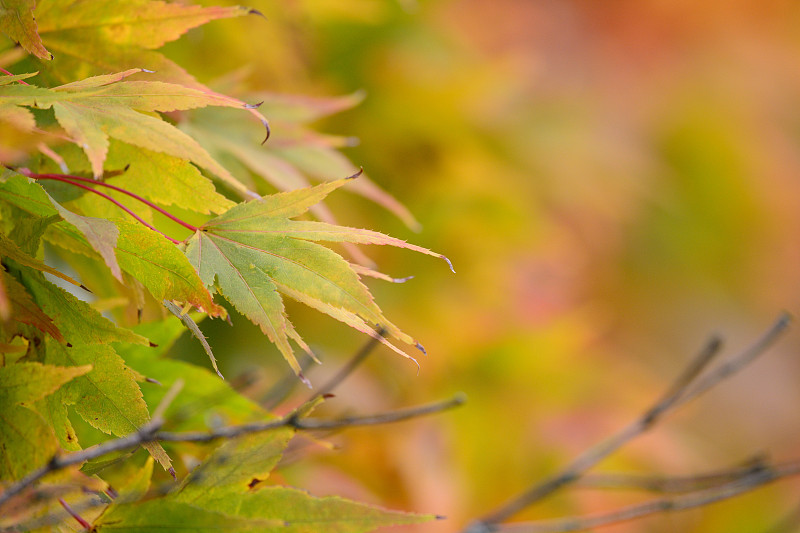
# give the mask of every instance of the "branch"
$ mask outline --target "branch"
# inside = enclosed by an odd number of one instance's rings
[[[759,455],[731,468],[689,476],[662,476],[627,474],[606,474],[586,475],[576,483],[578,487],[592,489],[638,490],[659,493],[686,493],[710,488],[728,483],[769,467],[764,457]]]
[[[0,493],[0,508],[12,498],[50,473],[112,453],[135,448],[145,443],[158,441],[177,442],[210,442],[215,440],[232,438],[247,434],[267,431],[287,427],[304,430],[334,429],[361,426],[385,424],[399,422],[448,410],[461,405],[465,402],[465,395],[459,394],[451,399],[415,407],[373,415],[327,420],[300,417],[297,412],[302,412],[303,407],[281,418],[269,421],[226,427],[208,432],[163,432],[159,431],[163,421],[159,418],[155,418],[135,433],[76,452],[54,457],[45,465],[29,474]]]
[[[760,355],[788,328],[790,315],[783,313],[768,331],[750,347],[726,363],[709,372],[704,378],[697,380],[721,349],[721,340],[716,337],[712,338],[654,405],[648,409],[632,423],[606,441],[586,451],[560,472],[536,484],[492,513],[466,527],[465,533],[486,533],[498,530],[498,525],[523,509],[533,505],[565,486],[580,479],[588,470],[638,436],[649,430],[667,414],[730,377],[745,367]]]
[[[712,488],[695,491],[685,495],[668,498],[661,498],[622,508],[611,512],[585,517],[579,517],[515,524],[495,529],[504,533],[561,533],[588,530],[595,528],[624,522],[652,514],[686,510],[707,505],[735,497],[744,493],[752,491],[765,485],[784,478],[800,475],[800,460],[754,470],[734,480]]]
[[[307,401],[310,402],[333,392],[345,379],[351,375],[354,371],[370,354],[377,346],[384,337],[386,333],[385,329],[381,328],[377,331],[377,336],[371,338],[365,344],[343,367]]]

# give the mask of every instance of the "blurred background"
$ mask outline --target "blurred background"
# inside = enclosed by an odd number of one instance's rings
[[[420,369],[382,348],[338,389],[330,412],[368,413],[436,400],[464,390],[470,402],[457,411],[400,425],[347,431],[320,442],[301,441],[286,458],[275,481],[302,487],[317,495],[338,494],[393,508],[445,515],[448,519],[412,531],[455,532],[631,421],[662,392],[712,333],[721,333],[731,354],[764,332],[782,309],[798,314],[800,288],[800,4],[786,0],[747,1],[413,0],[295,0],[250,3],[267,16],[213,22],[166,46],[164,52],[206,84],[232,73],[252,90],[326,97],[364,92],[360,105],[312,124],[315,131],[359,138],[360,144],[342,149],[347,158],[408,208],[422,226],[418,233],[385,208],[343,191],[327,202],[341,224],[376,229],[448,255],[458,275],[437,260],[407,251],[365,247],[364,251],[390,276],[416,276],[403,285],[369,282],[387,316],[427,347]],[[790,333],[759,362],[603,463],[599,470],[685,475],[732,466],[760,453],[777,460],[795,457],[799,448],[800,333]],[[723,504],[609,527],[608,532],[768,531],[800,506],[800,485],[792,479]],[[202,323],[226,377],[258,376],[269,384],[280,381],[288,369],[276,349],[242,318],[234,316],[235,329],[218,321]],[[367,341],[345,326],[299,306],[289,307],[293,322],[325,362],[308,374],[319,385]],[[598,512],[643,499],[643,494],[571,489],[514,519],[533,519]],[[201,349],[190,339],[183,339],[172,354],[204,363]],[[319,177],[343,178],[341,168],[322,166]]]

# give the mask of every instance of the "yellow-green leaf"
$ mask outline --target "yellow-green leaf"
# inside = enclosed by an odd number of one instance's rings
[[[28,270],[22,281],[27,289],[41,309],[51,318],[67,342],[74,344],[105,344],[109,342],[127,342],[145,345],[149,344],[148,340],[126,329],[118,327],[113,323],[98,313],[86,303],[46,280],[41,274],[35,271]]]
[[[52,457],[58,447],[51,428],[37,413],[23,406],[31,407],[36,402],[54,393],[67,382],[90,371],[92,367],[87,365],[70,367],[47,365],[34,362],[26,362],[0,367],[0,449],[3,458],[0,462],[0,480],[11,480],[18,479],[33,469],[42,465]]]
[[[239,193],[248,193],[247,189],[222,167],[193,139],[170,124],[148,113],[189,109],[210,106],[218,106],[244,109],[253,114],[265,125],[267,121],[254,108],[238,100],[209,91],[156,81],[121,81],[126,77],[143,71],[143,69],[131,69],[124,72],[97,76],[51,89],[20,85],[0,87],[0,105],[14,105],[47,109],[52,108],[59,123],[83,149],[89,159],[94,175],[100,178],[108,151],[110,137],[144,148],[188,160],[210,171]]]
[[[333,251],[312,241],[327,241],[384,244],[406,248],[446,259],[439,254],[378,233],[315,222],[292,221],[287,218],[300,215],[334,189],[343,185],[348,180],[339,180],[314,187],[268,196],[240,204],[205,224],[187,243],[186,254],[197,269],[203,282],[214,287],[241,312],[260,327],[277,346],[298,375],[299,367],[288,341],[289,337],[304,345],[285,316],[281,293],[323,312],[359,330],[377,337],[404,356],[414,359],[376,333],[381,328],[397,339],[421,348],[420,344],[386,319],[350,264]]]
[[[80,216],[66,209],[53,199],[40,185],[29,178],[15,173],[11,174],[3,174],[4,180],[0,180],[0,198],[29,214],[33,216],[42,217],[59,216],[70,226],[82,234],[89,243],[101,256],[116,278],[121,280],[121,272],[114,253],[114,248],[117,242],[118,231],[113,222],[97,218]]]
[[[47,69],[50,76],[63,81],[136,67],[145,67],[157,71],[162,78],[185,84],[196,83],[192,77],[176,64],[152,50],[178,38],[190,29],[216,19],[242,16],[253,12],[249,8],[233,6],[227,7],[208,7],[155,0],[116,0],[65,2],[53,0],[39,0],[36,10],[40,36],[57,57]]]
[[[51,60],[52,56],[45,47],[37,30],[37,24],[33,12],[36,5],[36,0],[0,0],[0,29],[30,53],[41,59]]]
[[[118,262],[123,270],[141,282],[158,301],[166,299],[187,303],[213,316],[223,315],[225,310],[213,303],[211,296],[193,267],[177,247],[165,239],[159,234],[139,224],[122,221],[117,223],[121,235],[117,247]]]
[[[61,398],[64,404],[73,405],[76,412],[87,422],[94,427],[108,434],[123,436],[134,432],[149,422],[150,416],[134,373],[108,344],[96,345],[78,345],[70,347],[48,341],[46,347],[46,362],[54,364],[69,366],[91,365],[92,371],[74,380],[63,388]],[[167,469],[172,468],[169,458],[158,443],[150,443],[142,445]]]

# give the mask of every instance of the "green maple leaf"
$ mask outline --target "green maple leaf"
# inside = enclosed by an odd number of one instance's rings
[[[12,259],[19,264],[33,268],[40,271],[45,272],[60,278],[74,285],[81,286],[79,282],[57,270],[47,265],[35,258],[22,251],[17,244],[0,232],[0,257]]]
[[[219,164],[193,139],[170,124],[151,114],[153,113],[216,106],[246,109],[258,117],[266,125],[266,120],[253,107],[238,100],[209,91],[156,81],[122,81],[127,77],[143,71],[143,69],[131,69],[117,74],[100,75],[50,89],[27,85],[8,85],[0,87],[0,113],[21,106],[43,109],[53,109],[56,119],[66,132],[86,153],[95,177],[101,177],[108,151],[110,137],[150,150],[188,160],[211,172],[236,191],[248,195],[247,189]]]
[[[67,342],[74,344],[104,344],[110,342],[126,342],[145,345],[149,344],[148,340],[129,330],[119,327],[101,315],[86,303],[48,281],[38,272],[23,268],[22,283],[33,298],[36,303],[52,320]]]
[[[257,325],[279,349],[296,373],[300,376],[300,369],[288,340],[292,339],[303,348],[307,347],[286,317],[282,299],[284,295],[306,304],[380,340],[405,357],[413,358],[376,333],[382,329],[394,338],[421,348],[420,344],[384,317],[368,290],[350,264],[333,251],[312,241],[347,242],[362,244],[382,244],[406,248],[445,259],[442,255],[372,231],[332,225],[320,222],[296,221],[288,219],[299,215],[349,180],[340,180],[309,188],[268,196],[240,204],[203,225],[187,242],[185,252],[207,286],[213,287],[241,312]]]
[[[37,31],[37,26],[33,12],[36,5],[36,0],[0,0],[0,30],[22,46],[25,50],[41,59],[51,60],[52,56],[45,47]]]
[[[218,448],[185,479],[178,490],[162,498],[138,503],[112,504],[94,525],[97,531],[143,531],[182,526],[181,520],[187,520],[187,525],[197,531],[211,531],[221,527],[228,531],[255,531],[271,533],[317,533],[321,531],[336,533],[364,533],[382,526],[419,523],[431,520],[434,516],[395,512],[350,501],[338,497],[316,498],[296,489],[278,486],[263,487],[261,483],[274,468],[294,433],[292,429],[282,428],[272,432],[247,435],[227,442]]]
[[[275,133],[268,145],[260,146],[248,132],[245,124],[209,109],[195,112],[189,120],[181,124],[181,128],[192,135],[205,148],[218,159],[232,157],[281,192],[309,186],[308,177],[321,181],[352,175],[358,169],[336,149],[348,145],[349,140],[316,133],[308,127],[308,123],[352,107],[359,103],[363,97],[360,93],[336,98],[313,98],[259,92],[245,97],[262,103],[259,110],[270,118]],[[349,187],[349,191],[363,196],[392,212],[410,228],[417,230],[420,226],[409,210],[395,198],[363,174]],[[320,203],[310,209],[322,221],[335,223],[330,211]]]
[[[122,270],[140,281],[157,300],[174,300],[191,305],[213,316],[224,315],[224,309],[214,304],[211,296],[193,267],[181,251],[161,235],[139,224],[123,221],[117,223],[120,233],[120,237],[116,248],[118,260]]]
[[[88,365],[67,367],[41,364],[34,362],[26,362],[0,367],[0,448],[3,458],[0,462],[0,480],[18,479],[31,470],[44,464],[52,457],[58,447],[50,427],[37,413],[29,409],[36,402],[54,393],[63,385],[73,379],[90,371],[92,367]]]
[[[163,320],[137,326],[134,330],[157,344],[156,348],[121,343],[114,346],[128,366],[146,376],[156,379],[161,385],[142,383],[142,392],[147,403],[152,409],[160,404],[164,395],[177,380],[181,379],[184,383],[179,394],[169,405],[164,414],[164,418],[171,429],[190,430],[207,430],[209,420],[222,420],[227,424],[242,423],[270,416],[266,411],[231,387],[229,383],[220,379],[207,369],[185,362],[164,357],[165,353],[186,329],[177,317],[168,317]]]
[[[34,25],[32,29],[28,23],[26,35],[39,42],[42,49],[37,53],[26,47],[38,57],[48,59],[43,44],[54,53],[54,60],[42,65],[52,78],[60,82],[141,66],[158,71],[163,79],[187,85],[193,84],[199,86],[189,74],[176,64],[153,50],[178,38],[190,29],[216,19],[235,17],[253,13],[251,9],[240,7],[205,7],[150,0],[105,0],[101,2],[86,0],[67,2],[52,0],[38,0],[35,11],[38,24],[38,36]],[[4,0],[5,4],[19,4],[18,10],[31,22],[34,0]],[[20,40],[8,31],[9,26],[0,24],[0,28],[16,40]]]
[[[60,400],[64,405],[73,405],[76,412],[88,423],[101,431],[118,436],[123,436],[135,432],[150,421],[149,413],[140,388],[136,380],[137,374],[129,368],[109,344],[66,346],[47,340],[45,362],[66,366],[91,365],[92,371],[74,380],[59,390]],[[171,469],[171,461],[159,443],[152,442],[143,445],[165,469]]]
[[[114,223],[107,220],[90,217],[84,217],[67,210],[46,193],[42,187],[29,178],[15,173],[9,172],[0,177],[0,199],[9,203],[31,216],[43,218],[58,217],[65,221],[54,225],[60,229],[69,233],[77,230],[101,256],[116,278],[121,280],[121,272],[114,253],[119,233]]]

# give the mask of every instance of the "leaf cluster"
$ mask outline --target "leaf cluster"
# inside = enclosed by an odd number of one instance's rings
[[[134,434],[149,424],[165,388],[181,377],[188,385],[163,414],[179,428],[206,430],[211,414],[229,424],[267,418],[271,415],[223,382],[215,358],[196,322],[205,317],[225,319],[233,309],[257,325],[306,384],[292,344],[315,357],[289,319],[283,302],[287,296],[383,342],[397,353],[414,360],[397,342],[422,349],[420,343],[386,318],[361,277],[398,281],[378,272],[357,245],[374,244],[405,248],[447,260],[439,254],[377,232],[338,225],[323,201],[330,192],[344,186],[386,207],[412,227],[418,225],[406,208],[358,172],[353,175],[354,166],[336,150],[348,140],[312,132],[307,123],[356,104],[360,98],[312,99],[242,91],[241,99],[212,90],[155,50],[191,29],[216,19],[254,14],[243,7],[205,7],[152,0],[121,1],[0,0],[0,29],[8,38],[0,47],[0,157],[5,168],[0,175],[0,397],[0,482],[17,482],[61,453],[84,449],[107,438]],[[295,431],[287,427],[272,433],[237,438],[212,452],[175,489],[156,497],[149,487],[155,461],[176,477],[178,450],[150,440],[141,444],[151,456],[145,460],[129,454],[53,476],[2,515],[0,527],[43,522],[54,515],[54,495],[71,514],[77,514],[63,501],[80,487],[104,493],[89,515],[96,531],[190,527],[202,531],[368,531],[385,524],[415,522],[431,518],[399,514],[334,498],[317,499],[294,489],[264,484]],[[159,357],[186,328],[201,342],[219,377],[203,368]],[[259,127],[276,133],[265,146]],[[112,489],[104,475],[109,471],[121,490]],[[263,195],[270,187],[283,192]]]

